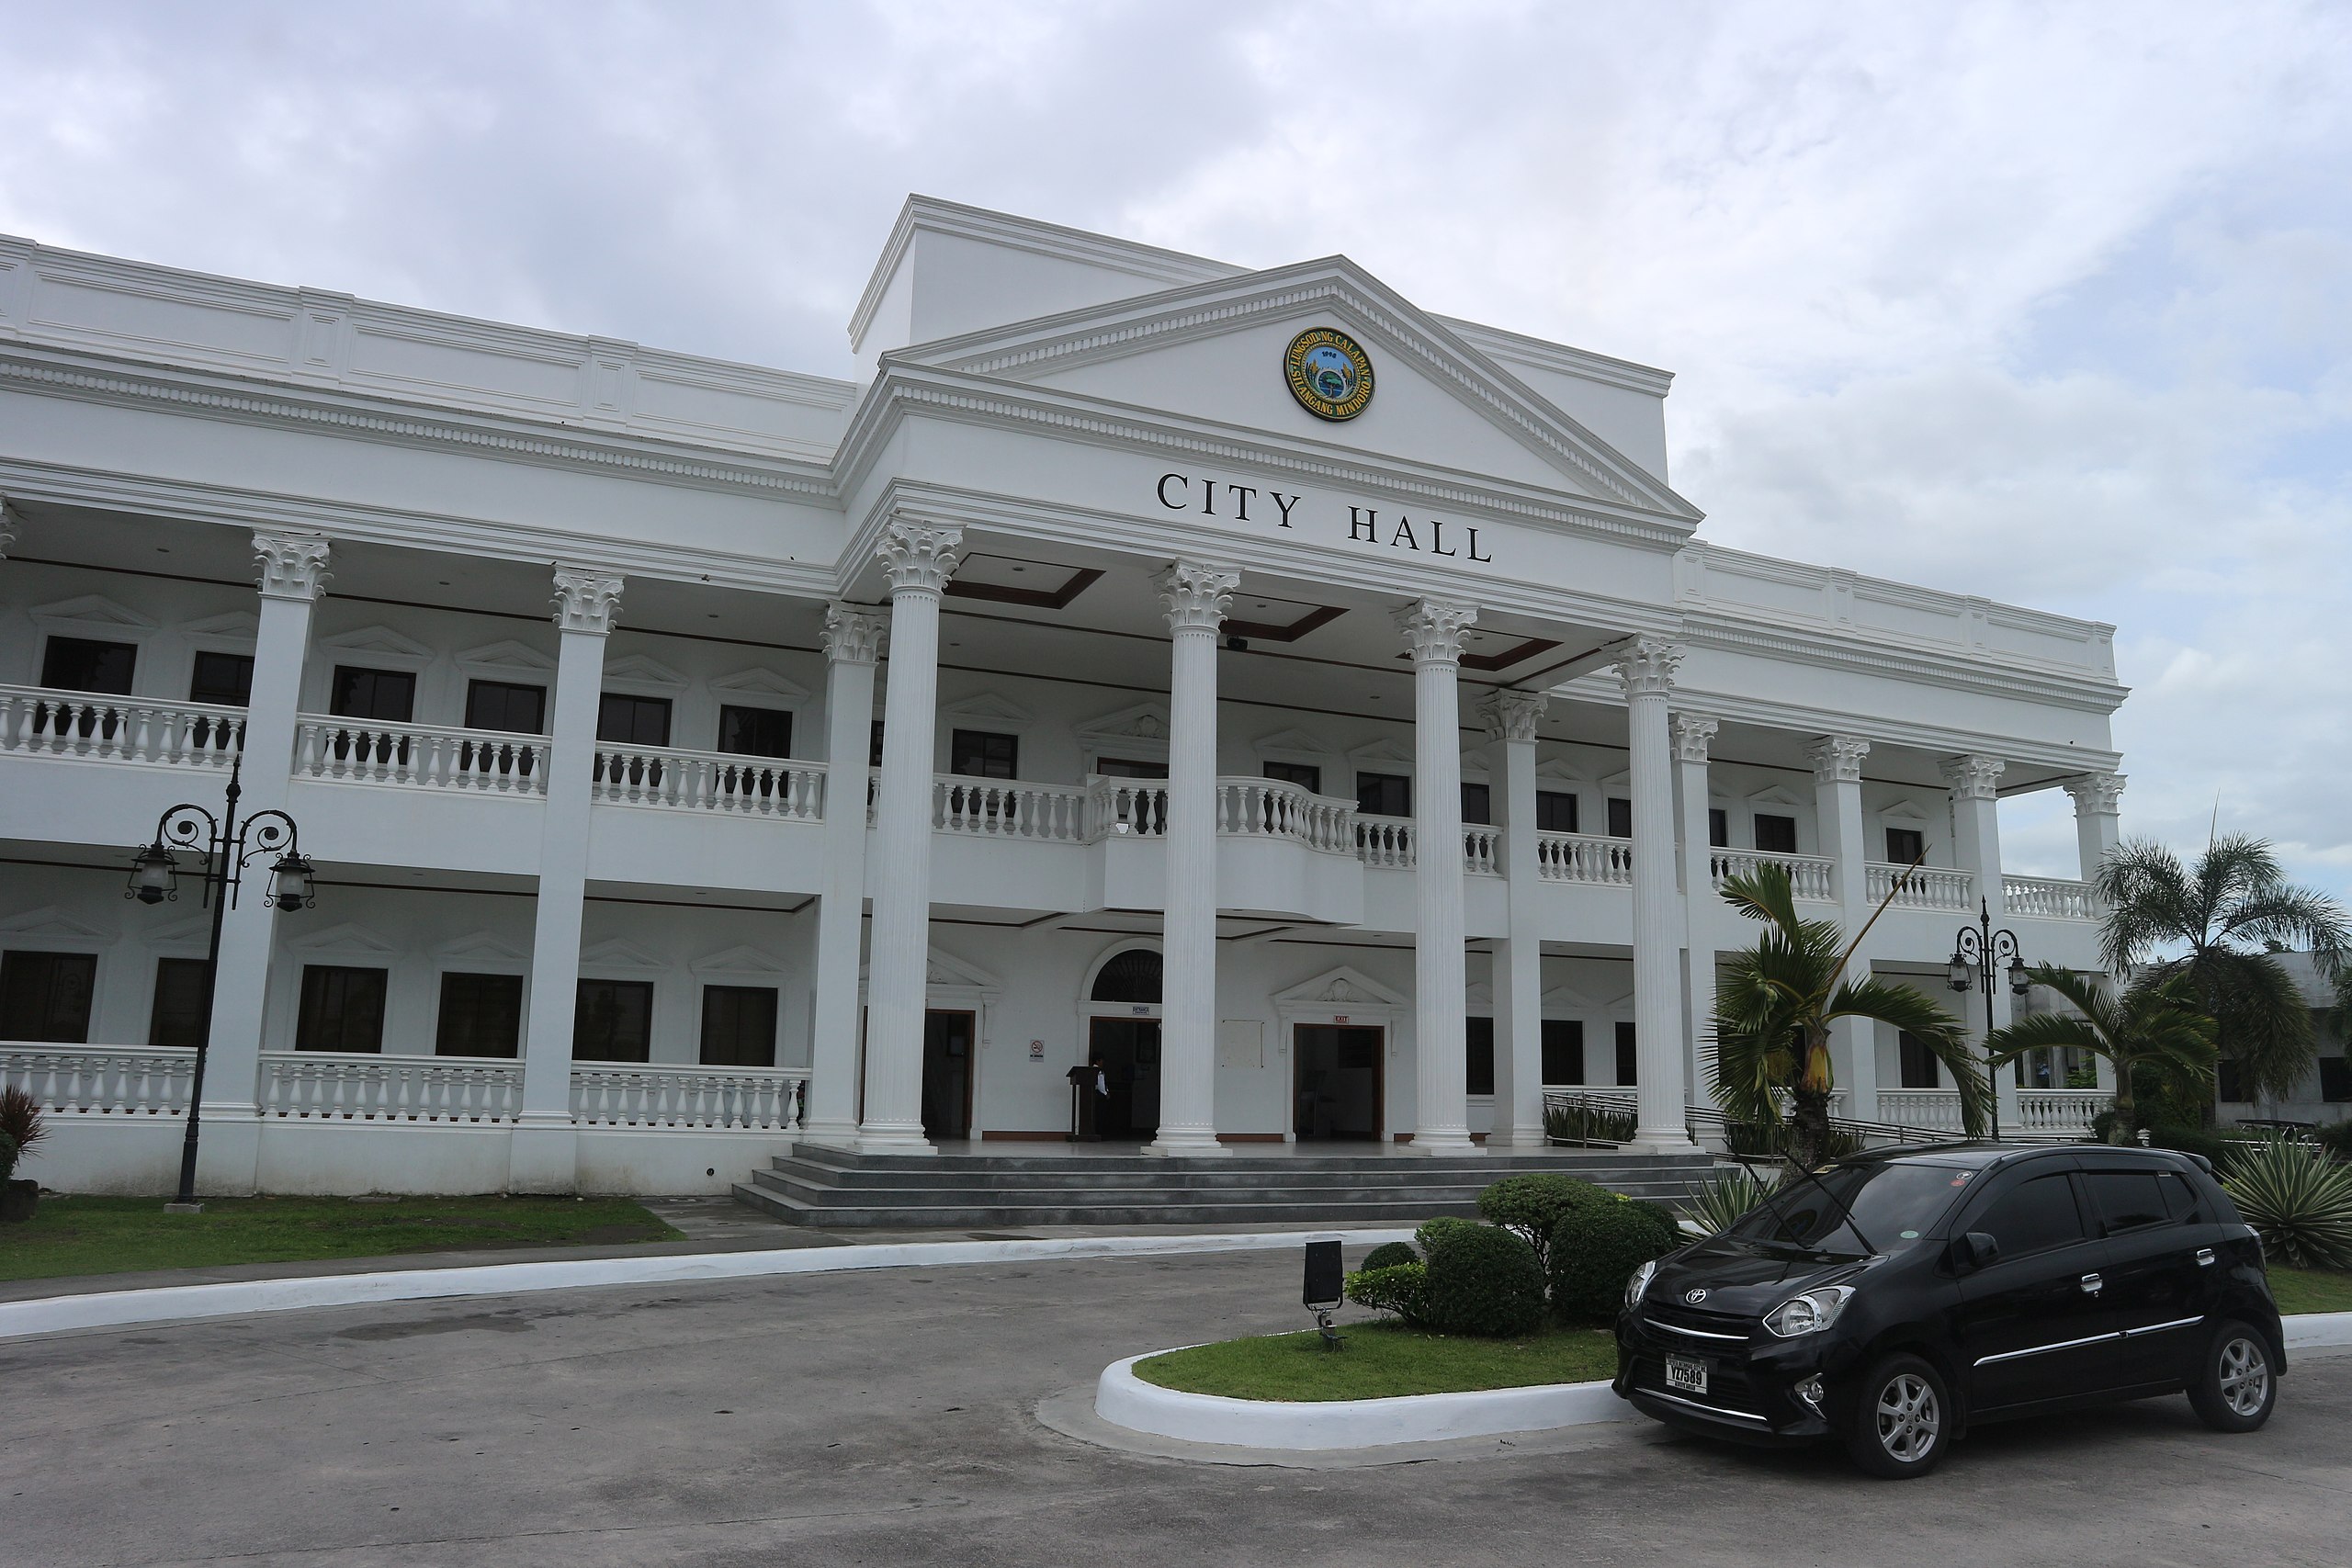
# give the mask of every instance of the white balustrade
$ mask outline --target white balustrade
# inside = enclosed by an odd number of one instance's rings
[[[1501,831],[1488,826],[1471,824],[1464,829],[1465,872],[1471,874],[1498,875],[1501,874]]]
[[[2018,1094],[2018,1118],[2022,1132],[2029,1135],[2090,1138],[2094,1118],[2110,1107],[2113,1098],[2111,1091],[2097,1089],[2020,1089]]]
[[[1260,778],[1221,777],[1216,782],[1216,831],[1225,836],[1288,838],[1322,852],[1354,853],[1353,805],[1350,801],[1314,795],[1298,785]]]
[[[304,716],[297,725],[295,776],[408,787],[544,796],[548,750],[545,738],[381,721]]]
[[[2003,876],[2004,908],[2008,915],[2096,921],[2103,912],[2091,884],[2079,881],[2014,875]]]
[[[236,755],[245,717],[243,708],[0,685],[0,751],[150,765],[228,769]]]
[[[1089,792],[1080,787],[1040,784],[941,774],[934,779],[933,826],[936,831],[960,835],[1078,843],[1085,837]]]
[[[591,798],[603,803],[744,815],[810,822],[821,819],[826,773],[823,763],[674,749],[599,743],[592,773]]]
[[[1884,1123],[1938,1133],[1949,1133],[1957,1137],[1964,1132],[1961,1098],[1955,1090],[1881,1089],[1878,1094],[1878,1121]]]
[[[1873,907],[1886,900],[1892,892],[1892,907],[1965,913],[1975,908],[1974,876],[1966,871],[1924,866],[1912,867],[1872,862],[1866,866],[1866,894]]]
[[[1085,837],[1091,840],[1115,836],[1163,837],[1166,831],[1167,785],[1163,781],[1091,775],[1083,788],[1087,803],[1084,817]]]
[[[574,1122],[583,1126],[671,1128],[783,1132],[797,1129],[807,1073],[802,1069],[647,1065],[575,1065],[571,1076],[571,1112]]]
[[[1778,865],[1788,871],[1793,897],[1826,901],[1834,899],[1834,862],[1824,857],[1739,850],[1718,847],[1709,850],[1712,884],[1719,890],[1731,876],[1746,874],[1766,864]]]
[[[1416,863],[1413,825],[1409,819],[1358,815],[1354,820],[1356,852],[1364,864],[1374,868],[1410,869]]]
[[[0,1046],[0,1087],[23,1089],[43,1112],[62,1118],[86,1116],[183,1116],[187,1106],[195,1054],[192,1048],[177,1048],[12,1043]]]
[[[1536,858],[1538,877],[1543,880],[1630,887],[1632,884],[1632,848],[1630,840],[1551,831],[1538,833]]]
[[[515,1059],[389,1055],[302,1051],[260,1053],[262,1116],[294,1120],[467,1123],[511,1122],[519,1115],[523,1074],[521,1063]]]

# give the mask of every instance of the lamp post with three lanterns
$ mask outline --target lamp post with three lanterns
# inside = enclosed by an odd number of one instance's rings
[[[2009,969],[2009,987],[2013,996],[2027,996],[2031,984],[2029,968],[2015,933],[2006,928],[1996,932],[1991,927],[1988,902],[1980,898],[1980,919],[1976,924],[1959,928],[1954,953],[1948,964],[1948,984],[1952,991],[1964,993],[1973,986],[1979,988],[1984,1001],[1987,1040],[1986,1083],[1993,1096],[1991,1133],[1994,1142],[2000,1140],[1997,1071],[1992,1061],[1989,1038],[1993,1024],[1994,971],[2004,964]]]

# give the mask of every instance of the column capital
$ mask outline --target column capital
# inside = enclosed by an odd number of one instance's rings
[[[886,525],[876,547],[894,592],[924,592],[936,595],[943,592],[961,561],[963,531],[959,526],[927,523],[907,519],[894,519]]]
[[[329,574],[326,569],[331,547],[329,539],[318,535],[255,532],[251,538],[261,573],[257,588],[264,597],[314,601]]]
[[[1663,696],[1670,691],[1675,674],[1686,655],[1686,649],[1679,644],[1645,634],[1627,640],[1612,665],[1619,671],[1628,700],[1639,696]]]
[[[553,619],[560,631],[606,635],[611,629],[624,585],[622,575],[604,568],[558,562],[553,572],[555,614]]]
[[[1828,735],[1817,738],[1809,747],[1807,754],[1812,763],[1816,784],[1857,783],[1860,781],[1862,761],[1871,748],[1867,739],[1845,735]]]
[[[1676,760],[1684,763],[1704,764],[1709,761],[1711,741],[1719,729],[1719,720],[1698,715],[1676,713],[1670,716],[1671,739]]]
[[[1532,743],[1537,739],[1537,725],[1548,711],[1548,697],[1542,693],[1498,688],[1483,702],[1478,709],[1489,738],[1510,742]]]
[[[874,664],[887,626],[887,613],[877,608],[854,604],[842,600],[828,603],[821,637],[822,647],[831,663]]]
[[[1237,570],[1196,560],[1180,559],[1155,575],[1153,580],[1165,608],[1166,620],[1171,632],[1198,631],[1215,633],[1224,622],[1233,591],[1238,586],[1239,575]]]
[[[1464,633],[1476,622],[1476,607],[1450,601],[1424,598],[1396,613],[1394,617],[1415,665],[1458,663]]]
[[[2062,787],[2073,798],[2077,817],[2118,814],[2120,795],[2127,783],[2125,775],[2111,773],[2084,774],[2063,782]]]
[[[1945,759],[1941,764],[1941,772],[1955,799],[1990,802],[1997,798],[1997,784],[2006,766],[2004,759],[1980,754],[1968,754]]]

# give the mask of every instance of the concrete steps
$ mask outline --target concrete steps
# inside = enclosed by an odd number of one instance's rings
[[[825,1227],[989,1228],[1069,1224],[1230,1225],[1411,1224],[1438,1215],[1475,1215],[1477,1192],[1508,1174],[1543,1170],[1572,1175],[1636,1197],[1675,1201],[1710,1170],[1706,1157],[1631,1156],[1601,1151],[1566,1151],[1437,1158],[1376,1155],[1249,1156],[1164,1159],[1133,1153],[873,1156],[802,1143],[733,1190],[738,1200],[787,1222]]]

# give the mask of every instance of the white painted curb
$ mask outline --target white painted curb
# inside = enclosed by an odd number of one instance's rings
[[[1095,1412],[1103,1420],[1133,1431],[1189,1441],[1274,1450],[1322,1450],[1363,1449],[1639,1419],[1638,1415],[1603,1382],[1334,1402],[1268,1402],[1176,1392],[1144,1382],[1132,1371],[1141,1355],[1114,1363],[1102,1372],[1096,1391]]]
[[[768,1276],[1039,1260],[1187,1255],[1287,1248],[1310,1240],[1336,1239],[1354,1246],[1411,1239],[1408,1228],[857,1245],[744,1252],[548,1261],[165,1287],[0,1303],[0,1340],[58,1332],[301,1309],[439,1298],[503,1295],[548,1290],[717,1280]]]
[[[2284,1315],[2285,1346],[2290,1354],[2297,1349],[2352,1346],[2352,1311]]]

